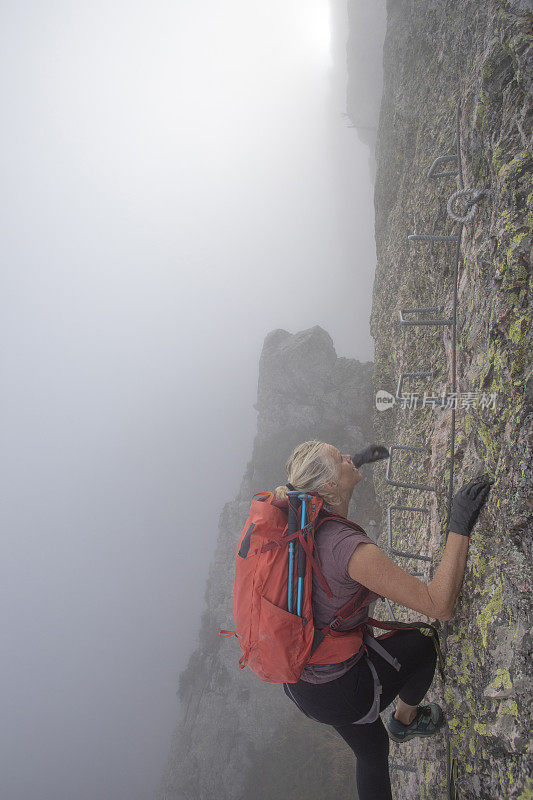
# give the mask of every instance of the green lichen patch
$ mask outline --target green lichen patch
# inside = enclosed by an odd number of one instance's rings
[[[500,197],[505,200],[508,195],[514,200],[513,206],[519,198],[515,194],[513,198],[513,193],[518,191],[525,194],[531,186],[531,175],[533,164],[533,158],[532,153],[526,150],[517,154],[505,163],[502,164],[496,171],[497,181]]]
[[[509,715],[518,718],[518,708],[516,700],[512,699],[505,699],[500,702],[500,705],[498,711],[498,715]]]
[[[476,618],[476,623],[481,636],[484,650],[487,650],[488,634],[489,628],[494,622],[495,617],[502,612],[503,604],[503,585],[499,584],[494,590],[488,589],[483,594],[491,594],[490,598],[487,604],[479,613]]]
[[[505,668],[497,668],[495,677],[490,685],[496,690],[501,689],[512,689],[512,684],[510,676],[509,670],[506,666]]]

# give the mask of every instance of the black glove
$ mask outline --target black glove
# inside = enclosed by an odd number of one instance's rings
[[[383,446],[373,444],[375,445],[370,445],[355,454],[351,457],[353,463],[357,468],[366,463],[371,463],[389,457],[389,452],[388,448]]]
[[[469,536],[477,520],[479,514],[489,494],[491,486],[494,482],[487,473],[485,473],[473,479],[459,490],[453,498],[449,523],[448,530],[465,536]]]

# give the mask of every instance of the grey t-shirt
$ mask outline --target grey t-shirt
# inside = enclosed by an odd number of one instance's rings
[[[333,596],[329,599],[313,569],[312,605],[315,628],[321,629],[329,624],[337,611],[360,589],[361,584],[349,577],[347,566],[351,556],[358,545],[363,541],[378,546],[364,531],[358,531],[337,520],[326,520],[315,533],[315,548],[322,566],[321,570]],[[300,679],[311,683],[325,683],[339,677],[349,670],[361,657],[359,653],[340,663],[325,665],[309,665],[304,668]],[[346,630],[354,628],[360,620],[367,616],[368,611],[365,607],[359,615],[341,624],[338,630]],[[378,599],[379,595],[372,592],[366,602],[366,607]]]

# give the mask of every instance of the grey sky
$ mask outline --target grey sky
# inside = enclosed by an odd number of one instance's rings
[[[338,354],[366,360],[374,356],[368,328],[375,258],[373,209],[367,150],[345,120],[345,30],[335,32],[333,63],[328,50],[328,4],[323,0],[164,2],[6,2],[0,13],[0,50],[2,215],[0,432],[2,497],[2,712],[0,796],[15,800],[144,800],[153,796],[163,768],[177,714],[177,678],[195,644],[209,562],[222,506],[237,490],[253,442],[258,359],[265,334],[278,326],[294,332],[320,323],[331,335]],[[335,1],[337,18],[346,4]]]

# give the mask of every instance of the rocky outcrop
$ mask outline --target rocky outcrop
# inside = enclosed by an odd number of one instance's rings
[[[496,480],[472,538],[467,571],[455,614],[445,630],[447,687],[435,680],[431,696],[444,701],[449,723],[449,744],[458,798],[496,800],[531,796],[527,762],[530,655],[531,474],[532,419],[530,254],[531,242],[531,118],[532,59],[528,39],[532,23],[527,3],[396,0],[388,3],[388,24],[384,55],[384,89],[377,149],[378,170],[375,190],[377,265],[370,330],[376,342],[374,388],[394,393],[399,373],[433,369],[433,377],[410,381],[403,390],[438,395],[452,389],[452,328],[399,326],[399,309],[436,305],[439,317],[452,315],[454,244],[408,244],[408,233],[454,234],[460,228],[446,213],[446,200],[459,186],[457,176],[428,181],[427,172],[435,156],[455,152],[456,109],[460,107],[461,161],[465,187],[491,190],[462,232],[458,277],[456,388],[459,392],[495,396],[495,407],[458,407],[456,414],[453,489],[485,468]],[[377,497],[382,508],[395,504],[429,508],[428,526],[413,512],[396,518],[397,549],[432,556],[432,564],[398,559],[408,569],[418,568],[429,580],[442,550],[450,477],[451,411],[400,408],[398,403],[393,410],[375,413],[377,441],[426,447],[426,456],[396,458],[395,474],[434,487],[435,491],[410,490],[387,485],[383,471],[374,470]],[[408,768],[394,773],[394,797],[400,799],[447,797],[445,737],[401,746],[391,745],[392,760]],[[397,610],[399,619],[413,615]]]
[[[372,418],[372,363],[337,357],[331,337],[319,326],[294,334],[278,329],[266,336],[260,359],[257,402],[258,420],[253,452],[236,499],[226,504],[220,518],[218,540],[208,580],[198,645],[179,681],[181,710],[158,800],[271,800],[305,796],[311,800],[334,796],[342,800],[353,798],[353,756],[331,728],[318,725],[302,715],[286,697],[280,685],[262,683],[249,669],[240,670],[237,663],[241,653],[236,639],[223,640],[217,636],[219,628],[233,628],[233,580],[236,545],[247,516],[253,493],[272,489],[286,481],[284,465],[293,448],[302,441],[317,438],[333,443],[344,452],[353,452],[374,440],[369,422]],[[374,496],[371,466],[362,466],[363,478],[354,493],[349,514],[372,535],[383,523]]]

